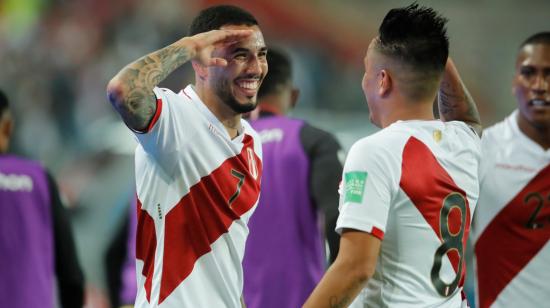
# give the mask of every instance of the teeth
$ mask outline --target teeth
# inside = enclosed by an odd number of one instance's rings
[[[259,81],[241,81],[237,83],[239,84],[238,85],[243,88],[248,89],[254,90],[258,88]]]
[[[535,99],[537,100],[533,100],[532,103],[535,106],[544,106],[550,104],[543,100]]]

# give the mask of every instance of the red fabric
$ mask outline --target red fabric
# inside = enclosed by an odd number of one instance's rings
[[[377,227],[373,227],[371,233],[374,236],[380,239],[381,240],[383,240],[384,234],[384,232],[378,228]]]
[[[136,241],[136,258],[143,261],[144,263],[142,271],[142,275],[146,277],[145,283],[146,297],[148,302],[150,302],[151,291],[154,266],[155,253],[157,244],[155,226],[153,218],[144,210],[142,210],[142,203],[138,198],[137,203],[137,213],[138,221]]]
[[[156,102],[156,110],[154,115],[145,132],[149,132],[154,126],[158,120],[162,111],[162,101],[159,97]]]
[[[476,243],[475,248],[478,280],[479,300],[480,307],[489,307],[496,299],[500,293],[540,250],[550,240],[550,165],[548,165],[535,176],[494,218],[486,227]],[[527,226],[538,205],[542,205],[534,221],[542,226],[535,229]],[[491,206],[490,203],[483,206]]]
[[[223,164],[190,188],[190,190],[165,217],[165,242],[159,304],[163,302],[184,279],[190,275],[196,262],[199,258],[212,250],[211,246],[219,237],[228,232],[230,225],[242,215],[251,209],[258,199],[260,190],[261,162],[253,151],[253,139],[247,134],[244,139],[244,146],[240,154],[226,160]],[[240,192],[233,202],[229,203],[230,198],[236,194],[241,179],[232,173],[236,171],[244,176],[244,181],[240,187]]]
[[[466,221],[463,239],[462,240],[464,254],[466,250],[466,243],[470,228],[470,211],[465,192],[455,184],[453,180],[447,172],[439,163],[428,147],[416,138],[411,137],[406,144],[403,152],[402,169],[402,174],[400,182],[400,186],[408,196],[437,235],[441,241],[442,237],[440,227],[441,211],[443,204],[443,200],[452,193],[458,193],[462,195],[466,202]],[[448,213],[448,225],[451,233],[456,233],[460,232],[461,220],[460,210],[455,208]],[[447,255],[455,271],[458,271],[460,258],[456,251],[450,251]],[[465,262],[463,261],[462,271],[459,286],[463,286],[466,269]]]

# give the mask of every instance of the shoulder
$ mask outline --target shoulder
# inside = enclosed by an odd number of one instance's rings
[[[407,141],[412,135],[394,127],[387,127],[369,136],[363,138],[354,143],[350,149],[348,155],[348,160],[352,161],[356,160],[369,161],[369,160],[394,164],[398,162],[400,156]]]
[[[45,173],[46,173],[46,170],[44,166],[38,161],[19,156],[13,155],[4,155],[0,156],[0,162],[15,169],[19,168],[32,169],[41,171]]]
[[[485,149],[485,147],[491,147],[499,145],[513,140],[513,134],[510,122],[511,121],[515,120],[513,116],[509,116],[503,120],[491,126],[484,130],[482,138],[482,145]]]
[[[262,150],[262,144],[260,136],[258,133],[247,120],[243,119],[241,119],[241,124],[243,128],[243,133],[246,135],[251,137],[253,142],[254,150],[255,152],[261,156]]]
[[[331,140],[335,141],[336,139],[334,135],[322,129],[312,125],[304,121],[300,122],[304,124],[301,127],[301,133],[304,137],[311,138],[326,140]]]

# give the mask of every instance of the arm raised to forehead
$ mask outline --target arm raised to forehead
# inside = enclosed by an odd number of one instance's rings
[[[252,30],[213,30],[208,32],[200,33],[190,37],[185,37],[170,45],[146,55],[127,65],[116,75],[112,78],[107,87],[107,91],[110,102],[121,116],[128,127],[140,131],[145,129],[155,114],[156,106],[153,88],[157,85],[176,69],[190,60],[194,60],[205,66],[227,66],[227,60],[211,56],[214,46],[230,44],[252,35]]]
[[[482,127],[480,117],[474,100],[463,83],[451,57],[446,62],[445,71],[440,86],[438,94],[438,107],[441,120],[446,121],[462,121],[468,124],[476,131],[478,135],[481,135]]]

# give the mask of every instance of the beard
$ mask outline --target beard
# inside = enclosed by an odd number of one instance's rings
[[[224,103],[228,106],[235,112],[241,114],[250,112],[256,108],[257,104],[257,99],[253,98],[249,98],[249,101],[245,103],[239,103],[231,92],[229,84],[229,81],[225,80],[223,82],[219,83],[216,87],[215,91],[217,95],[221,100]]]

